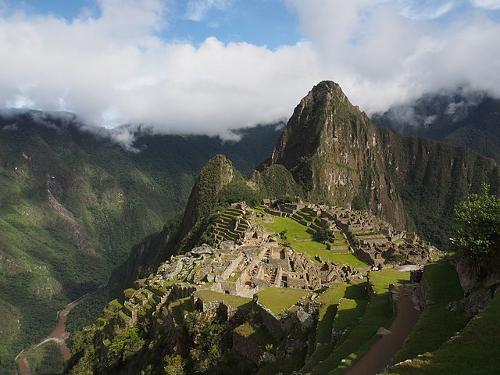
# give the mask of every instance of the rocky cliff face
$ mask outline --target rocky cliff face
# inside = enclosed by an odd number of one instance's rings
[[[268,163],[284,165],[304,188],[308,199],[361,209],[367,209],[383,217],[397,227],[416,229],[434,242],[443,245],[447,240],[450,218],[454,205],[473,191],[477,191],[483,183],[490,183],[494,192],[498,193],[499,171],[495,162],[465,149],[418,138],[404,138],[389,130],[376,127],[367,116],[351,103],[336,83],[325,81],[314,87],[298,105]]]
[[[332,82],[322,82],[313,88],[311,92],[297,106],[279,143],[272,156],[272,163],[285,165],[291,171],[295,178],[305,186],[311,198],[317,200],[326,200],[334,204],[359,208],[368,208],[383,216],[399,227],[406,227],[406,220],[402,202],[396,191],[392,176],[386,173],[384,158],[385,154],[377,130],[370,122],[367,116],[351,104],[338,85]]]

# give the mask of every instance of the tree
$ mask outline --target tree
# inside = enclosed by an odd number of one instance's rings
[[[479,194],[472,194],[469,201],[458,204],[455,210],[455,223],[456,221],[455,235],[452,242],[461,254],[464,257],[471,261],[476,265],[485,262],[492,255],[496,252],[500,253],[500,199],[490,193],[489,186],[485,185]]]
[[[328,241],[332,241],[333,234],[329,227],[327,223],[323,222],[319,222],[319,229],[317,229],[313,235],[313,240],[317,242],[324,243]]]
[[[166,375],[184,375],[185,373],[185,366],[183,358],[179,355],[174,354],[172,355],[167,355],[164,359],[164,370]]]

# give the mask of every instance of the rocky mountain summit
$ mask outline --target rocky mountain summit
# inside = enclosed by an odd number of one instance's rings
[[[295,110],[278,144],[266,165],[284,165],[303,188],[308,200],[368,210],[384,218],[399,229],[410,228],[417,231],[433,242],[446,247],[450,231],[450,221],[454,206],[473,192],[478,191],[484,183],[490,184],[494,193],[498,194],[500,183],[499,167],[494,161],[463,148],[414,137],[402,137],[390,130],[375,126],[365,114],[351,104],[339,86],[335,82],[325,81],[315,86],[301,101]]]

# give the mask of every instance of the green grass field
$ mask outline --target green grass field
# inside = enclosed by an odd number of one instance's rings
[[[451,336],[464,327],[467,321],[462,307],[453,312],[446,309],[449,303],[463,299],[463,291],[460,285],[457,274],[453,265],[444,261],[426,266],[424,272],[424,276],[429,288],[429,298],[432,303],[427,306],[422,313],[415,327],[410,335],[401,351],[396,355],[395,362],[400,362],[426,352],[430,352],[435,350]]]
[[[259,223],[268,231],[275,234],[286,231],[286,236],[289,243],[292,248],[297,251],[306,254],[313,260],[316,255],[326,260],[329,260],[335,263],[349,265],[359,268],[367,268],[368,265],[354,256],[350,251],[344,251],[328,250],[325,244],[313,241],[311,234],[307,233],[307,227],[290,218],[280,217],[274,217],[267,214],[265,219],[260,218]],[[338,244],[345,244],[344,240]]]
[[[399,284],[409,281],[409,272],[398,272],[391,269],[385,269],[380,271],[370,273],[370,279],[372,283],[374,294],[367,303],[363,314],[363,306],[357,303],[356,304],[346,301],[346,308],[344,313],[344,317],[339,314],[337,318],[342,325],[356,324],[341,343],[337,345],[327,358],[315,366],[311,372],[315,374],[325,374],[331,371],[340,374],[355,363],[371,346],[377,339],[376,332],[379,327],[389,325],[393,317],[393,312],[388,293],[389,284]]]
[[[258,300],[261,304],[269,309],[273,314],[278,315],[284,312],[288,309],[294,305],[302,298],[308,295],[309,291],[301,289],[283,288],[277,288],[271,287],[263,290],[257,294]]]
[[[239,326],[235,328],[235,333],[243,337],[249,338],[257,345],[263,347],[268,344],[275,344],[275,340],[265,328],[257,325],[250,321],[251,322],[246,322]]]
[[[219,301],[224,302],[234,308],[239,308],[247,304],[248,304],[252,301],[251,299],[233,295],[216,292],[209,290],[200,290],[195,292],[198,297],[205,301]]]
[[[391,374],[412,375],[444,375],[467,374],[482,375],[497,374],[500,368],[500,327],[499,321],[500,313],[500,295],[497,295],[484,311],[473,318],[459,335],[448,341],[435,351],[401,364],[390,371]]]
[[[337,283],[332,285],[316,300],[321,304],[320,307],[316,335],[316,343],[326,343],[330,342],[333,323],[336,314],[337,306],[340,300],[345,294],[348,284],[346,283]]]
[[[319,363],[327,358],[334,349],[336,344],[338,344],[342,341],[332,341],[332,328],[337,332],[347,332],[356,325],[366,306],[367,300],[367,296],[364,290],[364,283],[359,284],[334,284],[323,294],[317,300],[322,303],[320,309],[316,335],[316,349],[308,359],[302,371],[308,372],[313,370]]]

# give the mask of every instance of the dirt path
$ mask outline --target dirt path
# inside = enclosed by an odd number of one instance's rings
[[[402,286],[399,290],[399,301],[397,305],[397,315],[390,328],[391,333],[380,338],[357,363],[345,373],[348,375],[372,375],[381,372],[390,363],[392,358],[403,345],[406,338],[416,323],[420,314],[419,310],[415,309],[412,299],[412,295],[411,286]]]
[[[66,341],[69,337],[69,332],[66,331],[66,327],[67,317],[70,311],[80,303],[85,298],[96,293],[96,291],[94,292],[88,293],[66,305],[64,309],[58,312],[58,318],[56,326],[48,336],[38,343],[20,352],[16,358],[20,375],[31,375],[31,370],[26,355],[26,353],[48,342],[55,342],[58,346],[61,355],[64,360],[68,360],[71,356],[71,352],[66,343]]]

